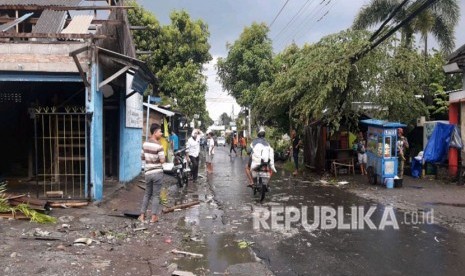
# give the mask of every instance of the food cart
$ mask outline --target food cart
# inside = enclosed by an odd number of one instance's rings
[[[392,184],[397,173],[398,169],[398,162],[396,146],[397,144],[397,129],[406,126],[406,125],[396,122],[391,122],[373,119],[367,119],[360,122],[368,126],[367,137],[367,171],[370,184],[385,184],[385,180],[389,180],[391,185]]]

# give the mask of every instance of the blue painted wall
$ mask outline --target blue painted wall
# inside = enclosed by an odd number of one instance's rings
[[[142,129],[136,128],[128,128],[125,126],[126,118],[126,110],[125,97],[124,93],[121,93],[120,110],[120,158],[119,178],[120,182],[128,182],[132,180],[141,173],[141,164],[142,164],[140,156],[141,156],[142,140]]]
[[[98,84],[100,79],[102,79],[102,73],[97,63],[94,62],[91,67],[91,97],[90,101],[87,101],[87,111],[93,113],[90,131],[90,172],[92,188],[91,189],[91,195],[94,200],[101,200],[103,196],[104,173],[103,166],[103,154],[104,156],[103,147],[103,94],[98,91]]]

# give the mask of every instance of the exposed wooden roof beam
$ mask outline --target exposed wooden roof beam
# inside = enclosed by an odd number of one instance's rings
[[[68,39],[101,39],[112,38],[106,35],[82,34],[72,34],[50,33],[17,33],[0,33],[0,38],[47,38]]]
[[[105,23],[115,25],[122,24],[122,21],[118,20],[113,20],[97,19],[93,19],[91,24],[101,24]],[[16,18],[11,17],[13,18],[0,17],[0,24],[7,23],[15,20]],[[29,18],[24,21],[23,22],[34,24],[38,23],[37,22],[38,18]],[[68,24],[71,20],[72,19],[67,19],[66,21]]]
[[[0,10],[12,10],[33,11],[37,11],[49,9],[58,11],[59,10],[66,10],[64,11],[71,10],[105,10],[128,9],[133,9],[136,7],[130,6],[57,6],[49,5],[45,6],[41,5],[0,5]]]

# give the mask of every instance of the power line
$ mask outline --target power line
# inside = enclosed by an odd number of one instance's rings
[[[272,21],[269,26],[270,29],[271,27],[279,16],[283,10],[290,0],[287,0],[282,7],[278,13]]]
[[[311,0],[307,0],[301,7],[298,11],[291,19],[280,31],[273,39],[276,40],[284,30],[288,28],[288,26],[294,22],[297,17],[307,5]]]
[[[307,34],[308,33],[320,22],[328,15],[331,10],[335,5],[337,0],[329,0],[326,4],[326,5],[321,8],[316,14],[314,14],[313,18],[305,22],[303,26],[307,26],[308,23],[312,24],[310,23],[317,18],[317,17],[321,10],[322,11],[324,7],[329,5],[332,2],[331,6],[329,6],[325,13],[319,17],[319,19],[314,22],[316,24],[310,25],[309,24],[309,28],[304,28],[303,30],[305,30]],[[297,38],[299,39],[305,35],[305,33],[301,35]],[[300,34],[302,30],[299,30],[300,31],[296,33],[296,36]]]
[[[284,47],[289,40],[293,40],[293,37],[294,39],[296,33],[301,31],[308,20],[310,18],[312,18],[319,13],[324,6],[323,3],[328,0],[322,0],[320,3],[316,4],[313,8],[308,14],[307,18],[304,18],[303,23],[298,26],[297,27],[297,28],[292,31],[286,36],[281,37],[281,43],[279,43],[280,45]],[[328,1],[331,2],[331,0]],[[276,40],[279,41],[279,40],[280,39]]]

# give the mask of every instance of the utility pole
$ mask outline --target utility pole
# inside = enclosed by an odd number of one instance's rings
[[[252,116],[251,111],[251,106],[249,106],[248,109],[248,121],[247,119],[248,123],[248,137],[250,140],[251,136],[251,116],[252,118],[251,114]]]

